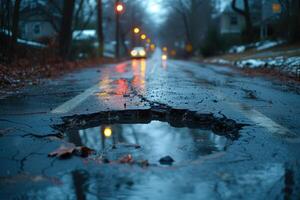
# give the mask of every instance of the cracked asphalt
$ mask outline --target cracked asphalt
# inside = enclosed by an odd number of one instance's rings
[[[300,86],[260,77],[251,77],[243,75],[231,68],[181,60],[161,60],[161,53],[158,49],[150,59],[128,61],[117,64],[104,65],[73,72],[55,80],[46,80],[44,84],[25,88],[0,98],[0,199],[300,199],[300,194],[300,131]],[[87,158],[75,156],[65,160],[47,155],[66,142],[71,142],[77,145],[85,145],[96,150],[98,154]],[[119,156],[130,154],[135,159],[149,160],[149,165],[122,164],[117,162],[103,163],[96,159],[105,152],[110,160],[116,160]],[[234,140],[226,136],[228,131],[218,133],[214,129],[216,121],[224,127],[234,128],[239,124],[244,124],[238,130],[239,138]],[[111,125],[115,140],[104,140],[101,127]],[[158,159],[169,155],[176,161],[171,165],[161,165]],[[189,113],[193,113],[195,129],[188,128]],[[199,117],[204,116],[204,122],[211,117],[213,122],[206,123],[206,126],[199,126]],[[138,144],[141,148],[133,148],[123,144]]]

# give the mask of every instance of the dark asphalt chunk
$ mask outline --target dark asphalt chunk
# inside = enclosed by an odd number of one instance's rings
[[[245,93],[245,98],[252,99],[257,99],[258,98],[257,95],[256,91],[254,90],[243,89],[243,90]]]
[[[176,109],[171,107],[165,106],[158,106],[154,105],[153,108],[144,110],[131,110],[111,111],[107,111],[96,113],[84,115],[76,115],[68,117],[64,117],[63,120],[64,123],[53,126],[61,132],[65,132],[69,130],[76,130],[99,126],[105,124],[112,124],[116,123],[120,124],[125,123],[129,124],[140,123],[148,123],[154,120],[158,120],[164,122],[168,122],[171,126],[176,127],[200,128],[205,129],[210,129],[217,135],[223,136],[227,137],[231,139],[238,139],[239,135],[239,130],[246,124],[240,124],[235,121],[224,116],[222,118],[216,117],[214,115],[205,113],[201,113],[184,109]]]
[[[176,161],[170,156],[166,156],[159,159],[160,164],[165,165],[171,165],[174,164],[172,163]]]

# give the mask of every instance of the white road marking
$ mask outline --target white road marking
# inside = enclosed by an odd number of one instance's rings
[[[246,105],[232,100],[228,97],[225,97],[222,93],[218,92],[214,94],[216,95],[218,99],[225,99],[227,104],[228,104],[234,108],[238,108],[237,110],[253,122],[259,126],[263,127],[269,131],[271,133],[280,135],[285,136],[295,136],[295,134],[293,133],[288,129],[277,123],[260,112],[252,108],[250,108]],[[69,112],[79,105],[80,104],[90,96],[101,89],[98,84],[96,84],[75,97],[59,106],[53,110],[52,109],[51,113],[56,114],[61,114]],[[152,66],[153,68],[150,73],[150,77],[155,72],[157,67],[153,62]]]
[[[238,108],[237,110],[257,125],[266,129],[271,133],[274,134],[284,136],[293,137],[297,135],[285,127],[277,123],[260,112],[255,109],[248,106],[242,103],[237,102],[232,100],[228,97],[226,97],[222,94],[220,92],[215,95],[220,99],[226,99],[225,103],[229,104],[230,106],[234,108]]]
[[[216,91],[214,94],[215,94],[217,98],[221,101],[225,98],[225,102],[235,110],[236,110],[242,114],[253,122],[257,125],[264,128],[269,132],[276,135],[279,135],[287,137],[296,137],[297,135],[287,128],[277,123],[271,119],[255,109],[248,106],[247,105],[233,100],[229,97],[225,96],[222,92],[218,91],[215,90],[218,90],[214,87],[211,87],[212,90]],[[175,65],[177,64],[173,63],[171,64]]]
[[[57,107],[53,110],[50,112],[53,114],[62,114],[67,113],[71,111],[79,105],[84,101],[90,96],[95,93],[101,90],[106,89],[106,87],[101,87],[97,84],[86,90],[82,93],[76,96],[68,101]],[[153,62],[153,57],[150,59],[146,61],[150,63]],[[153,65],[155,64],[152,64],[155,69],[157,67]]]
[[[99,90],[99,85],[97,84],[86,90],[82,93],[78,95],[66,102],[59,106],[50,112],[53,114],[61,114],[66,113],[72,110],[85,100],[91,95],[97,91]]]

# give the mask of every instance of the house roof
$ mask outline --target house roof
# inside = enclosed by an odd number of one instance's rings
[[[46,14],[51,12],[51,16],[55,18],[61,18],[61,13],[60,13],[53,7],[48,5],[46,1],[36,0],[34,1],[25,1],[25,2],[22,7],[20,12],[21,18],[22,19],[26,21],[26,19],[34,16],[38,16],[44,18],[48,18],[50,17]],[[30,3],[33,2],[36,4],[33,6],[31,6]]]

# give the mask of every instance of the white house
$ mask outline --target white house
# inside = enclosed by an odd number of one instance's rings
[[[219,26],[220,32],[222,35],[229,34],[241,34],[243,30],[245,27],[245,21],[243,17],[237,13],[231,8],[231,3],[227,4],[224,10],[220,13],[219,18]],[[237,1],[237,6],[241,8],[243,7],[242,1]]]
[[[37,0],[24,0],[22,2],[20,14],[20,28],[21,38],[28,40],[38,41],[44,38],[52,38],[56,36],[57,32],[57,28],[59,27],[59,23],[61,18],[61,14],[59,13],[45,1]],[[61,6],[61,4],[63,1],[57,4]]]

